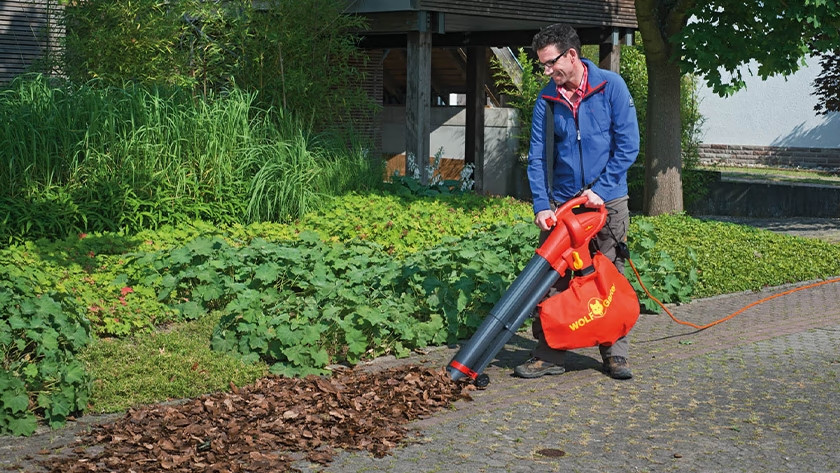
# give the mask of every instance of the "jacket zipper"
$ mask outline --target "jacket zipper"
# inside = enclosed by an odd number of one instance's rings
[[[578,115],[579,114],[575,113],[575,120],[577,137],[577,141],[579,152],[579,156],[581,176],[581,190],[585,190],[586,182],[585,176],[583,156],[582,149],[582,144],[581,135],[579,127]]]
[[[578,113],[576,113],[572,107],[564,100],[545,95],[544,98],[561,103],[568,107],[572,111],[576,127],[576,136],[579,152],[579,158],[581,177],[581,193],[586,187],[586,183],[582,147],[581,133],[580,133]],[[605,81],[590,89],[587,94],[582,97],[581,101],[599,92],[605,87],[606,81]]]
[[[578,113],[572,110],[575,121],[577,138],[576,136],[579,152],[579,157],[581,177],[581,192],[585,190],[587,185],[586,182],[584,162],[582,148],[582,144]],[[603,82],[591,89],[581,98],[581,102],[587,98],[595,94],[605,87],[606,81]]]

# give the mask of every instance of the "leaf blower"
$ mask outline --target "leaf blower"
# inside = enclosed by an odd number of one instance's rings
[[[536,249],[536,253],[489,313],[470,340],[465,343],[445,368],[453,381],[468,377],[480,388],[489,384],[489,377],[482,373],[484,369],[537,307],[547,344],[556,349],[570,349],[601,345],[610,345],[628,333],[639,317],[639,301],[630,283],[604,255],[590,250],[590,241],[606,223],[607,211],[604,206],[594,209],[583,207],[588,198],[581,196],[570,200],[555,211],[557,221],[544,243]],[[545,298],[551,288],[569,269],[575,273],[567,289]]]

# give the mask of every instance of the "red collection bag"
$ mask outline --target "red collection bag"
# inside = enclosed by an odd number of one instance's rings
[[[538,305],[540,319],[546,343],[552,348],[566,350],[603,345],[609,346],[628,333],[638,319],[640,308],[637,296],[631,285],[610,260],[598,251],[593,258],[594,272],[584,276],[576,276],[569,282],[569,288],[546,299]]]

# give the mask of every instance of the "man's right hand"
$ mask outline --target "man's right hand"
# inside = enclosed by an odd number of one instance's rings
[[[534,222],[542,231],[546,231],[550,230],[552,226],[556,223],[556,216],[554,211],[548,210],[544,210],[536,213]],[[551,225],[547,224],[550,220]]]

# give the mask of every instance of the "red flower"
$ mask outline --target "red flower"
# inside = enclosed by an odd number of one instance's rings
[[[127,286],[121,289],[121,294],[123,297],[130,293],[134,292],[132,288]]]

